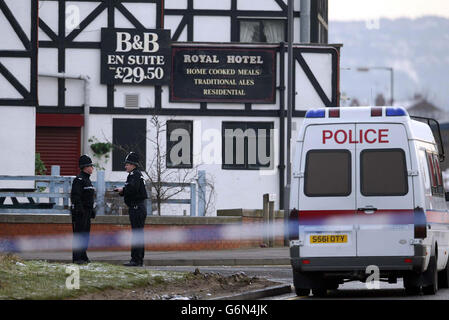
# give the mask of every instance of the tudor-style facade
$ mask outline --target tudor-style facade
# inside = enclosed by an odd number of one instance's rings
[[[287,27],[287,0],[203,0],[85,0],[75,1],[53,0],[38,1],[19,0],[39,9],[38,28],[38,61],[34,50],[29,52],[32,61],[39,66],[39,72],[30,73],[39,80],[31,88],[31,93],[38,96],[36,107],[36,148],[47,165],[60,164],[62,174],[75,174],[76,148],[82,153],[88,138],[122,144],[137,140],[136,131],[144,132],[146,138],[137,142],[135,148],[140,148],[148,164],[154,154],[154,149],[149,140],[154,134],[151,119],[156,114],[172,130],[181,127],[190,132],[192,168],[204,170],[213,177],[217,197],[214,209],[239,207],[256,208],[261,206],[262,193],[277,193],[276,207],[283,207],[282,187],[285,183],[285,142],[287,57],[286,53]],[[101,28],[114,29],[123,28],[139,30],[152,29],[170,30],[172,49],[204,48],[217,50],[251,48],[271,50],[275,53],[275,101],[267,103],[180,102],[173,100],[170,95],[171,85],[130,85],[101,83]],[[327,0],[310,1],[310,39],[314,44],[300,45],[301,1],[295,0],[294,21],[294,62],[294,130],[298,130],[305,112],[308,108],[338,106],[339,48],[327,45]],[[228,128],[273,129],[274,144],[270,147],[271,159],[267,170],[244,159],[244,163],[224,164],[226,139],[224,131]],[[121,153],[113,150],[110,161],[101,164],[106,170],[106,180],[124,179],[125,174],[121,169]],[[89,114],[85,117],[86,81],[86,76],[89,81]],[[179,170],[177,166],[169,163],[170,170]],[[170,151],[170,141],[166,147],[164,142],[163,150]],[[53,135],[54,144],[49,147]],[[12,1],[4,0],[0,4]]]
[[[37,40],[38,32],[37,23],[32,23],[37,21],[38,12],[37,1],[29,0],[24,1],[0,0],[0,28],[1,32],[0,53],[0,175],[34,175],[35,121],[35,107],[37,103],[37,57],[38,45]],[[21,183],[9,184],[7,187],[28,187],[28,183]],[[6,187],[5,182],[0,182],[0,188]]]

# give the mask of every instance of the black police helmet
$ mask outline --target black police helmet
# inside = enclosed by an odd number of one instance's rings
[[[93,165],[92,161],[90,157],[86,155],[82,155],[79,159],[79,168],[81,169],[85,167],[93,166]]]
[[[131,152],[126,156],[125,160],[125,164],[127,163],[132,164],[136,166],[140,165],[139,164],[139,156],[135,152]]]

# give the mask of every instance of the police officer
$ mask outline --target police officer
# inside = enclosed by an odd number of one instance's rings
[[[95,212],[93,208],[95,190],[90,180],[90,176],[93,171],[93,166],[91,158],[86,155],[82,155],[79,159],[79,167],[81,171],[79,175],[73,181],[71,192],[71,201],[72,205],[71,209],[72,219],[72,226],[74,235],[73,248],[73,262],[77,264],[84,264],[90,262],[86,253],[88,246],[91,223],[91,219],[95,217]]]
[[[125,168],[128,173],[128,176],[124,188],[120,188],[114,189],[122,196],[124,196],[124,202],[129,208],[129,215],[132,231],[131,260],[124,266],[143,266],[144,254],[144,230],[145,220],[147,215],[145,203],[145,199],[147,199],[147,194],[144,181],[144,178],[138,169],[139,163],[139,158],[137,154],[131,151],[125,158]]]

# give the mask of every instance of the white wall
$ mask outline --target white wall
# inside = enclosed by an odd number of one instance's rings
[[[68,49],[66,53],[66,73],[71,74],[79,74],[91,76],[91,106],[107,106],[107,86],[100,84],[100,51],[93,49]],[[296,110],[303,110],[324,107],[324,104],[303,71],[298,62],[295,62],[296,74],[295,84],[296,100]],[[329,99],[332,99],[332,55],[328,53],[304,53],[303,56]],[[140,86],[116,85],[114,93],[115,107],[124,107],[125,94],[139,94],[140,108],[154,108],[154,86]],[[39,76],[39,100],[41,105],[57,105],[57,80]],[[81,106],[83,102],[83,82],[78,80],[66,80],[66,106]],[[42,48],[39,53],[39,71],[43,73],[50,72],[55,72],[55,50]],[[200,103],[169,103],[169,94],[170,90],[168,86],[162,86],[162,108],[180,108],[199,109]],[[208,103],[208,109],[229,109],[244,110],[244,104],[230,104]],[[277,91],[276,104],[253,104],[253,110],[279,110],[279,91]],[[279,53],[277,59],[277,86],[280,82]],[[288,67],[286,55],[285,68],[285,77],[287,77]],[[0,76],[0,85],[2,84]]]
[[[35,165],[35,108],[31,106],[0,106],[0,175],[34,175]],[[26,57],[1,57],[0,62],[15,78],[26,90],[30,91],[31,69],[31,59]],[[31,5],[35,3],[31,1],[4,0],[5,4],[14,17],[15,21],[19,24],[28,40],[31,38],[31,30],[33,23],[30,18],[31,16]],[[24,45],[6,17],[2,10],[0,12],[0,28],[1,32],[0,51],[6,51],[25,52],[26,50]],[[23,99],[22,94],[17,91],[1,74],[0,76],[0,99]],[[19,187],[30,187],[34,186],[34,182],[14,182],[0,181],[0,188]]]
[[[295,106],[296,110],[302,110],[325,107],[323,102],[312,85],[312,84],[297,61],[295,61],[295,85],[296,99]],[[327,97],[332,101],[332,55],[328,53],[319,54],[315,53],[302,53],[303,57],[322,88]]]
[[[161,123],[170,120],[194,120],[193,154],[194,168],[198,170],[205,170],[213,179],[217,196],[215,204],[215,209],[244,208],[250,209],[262,207],[262,194],[267,193],[278,193],[279,175],[277,168],[279,161],[279,146],[278,142],[279,136],[279,120],[271,118],[257,118],[245,119],[233,117],[188,117],[182,116],[172,117],[160,116]],[[273,170],[224,170],[221,167],[222,134],[221,129],[223,121],[244,121],[273,122],[275,131],[273,157]],[[91,136],[95,136],[101,142],[112,142],[112,122],[113,118],[147,119],[147,125],[148,137],[152,137],[155,131],[151,124],[149,116],[121,115],[117,116],[103,115],[90,115]],[[105,163],[100,163],[106,170],[106,181],[125,181],[128,174],[124,171],[112,171],[112,157]],[[154,158],[154,145],[147,139],[147,164]],[[178,215],[183,211],[177,210]],[[162,145],[163,151],[166,145]]]
[[[0,175],[34,175],[35,163],[35,107],[0,106]],[[34,187],[34,182],[14,182],[0,181],[0,188],[21,187]]]
[[[66,53],[66,73],[90,75],[92,90],[95,94],[91,96],[91,106],[106,106],[107,89],[105,85],[100,84],[100,49],[68,49]],[[193,18],[193,33],[194,41],[209,42],[230,42],[231,21],[230,17],[206,16],[198,15]],[[151,107],[154,100],[154,88],[139,86],[116,86],[114,94],[115,107],[123,107],[125,93],[139,93],[141,107]],[[156,28],[156,4],[152,3],[126,3],[122,4],[147,28]],[[322,106],[322,102],[314,92],[310,90],[311,85],[298,69],[297,92],[301,92],[297,100],[297,105],[301,109],[305,109]],[[84,41],[91,42],[100,42],[100,31],[102,27],[107,27],[107,10],[105,10],[95,19],[75,38],[74,42]],[[40,104],[46,106],[57,106],[57,80],[43,77],[39,77],[39,94]],[[58,30],[58,5],[53,1],[44,1],[40,1],[39,17],[57,34]],[[57,72],[57,49],[39,48],[39,72]],[[281,11],[281,7],[273,0],[258,0],[256,6],[254,0],[237,0],[237,10]],[[66,80],[66,106],[82,106],[82,81]],[[67,21],[71,23],[73,8],[79,9],[79,17],[81,21],[98,6],[100,2],[66,1],[66,7],[68,16]],[[231,1],[194,0],[193,4],[194,8],[202,10],[209,9],[226,10],[231,8]],[[306,57],[307,62],[321,60],[317,63],[322,65],[316,72],[324,71],[324,78],[325,92],[329,92],[326,79],[330,79],[327,72],[329,65],[330,58],[320,58]],[[178,107],[193,108],[199,108],[199,104],[177,104],[168,102],[169,87],[163,87],[162,102],[164,108]],[[164,25],[166,29],[170,29],[173,34],[182,20],[182,16],[164,15]],[[187,0],[165,0],[165,9],[187,9]],[[116,8],[115,13],[115,26],[133,28],[132,24]],[[279,109],[279,98],[276,105],[255,105],[254,109]],[[299,18],[295,18],[295,25],[294,40],[299,43]],[[183,29],[179,41],[187,41],[187,28]],[[39,40],[49,40],[49,38],[39,28]],[[7,41],[15,45],[20,45],[15,38],[9,35]],[[300,0],[294,0],[295,10],[300,10]],[[244,109],[243,105],[233,105],[226,108]],[[3,84],[0,76],[0,84],[5,90],[9,87]],[[223,107],[215,104],[210,104],[214,109]],[[66,35],[73,31],[67,27]]]

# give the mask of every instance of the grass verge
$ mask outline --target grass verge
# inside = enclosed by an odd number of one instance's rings
[[[74,280],[77,270],[72,268],[77,266],[73,264],[53,263],[35,260],[31,261],[24,261],[16,256],[0,254],[0,300],[11,299],[38,299],[36,300],[74,298],[84,294],[98,292],[110,289],[127,289],[151,285],[156,286],[178,281],[182,282],[190,275],[187,273],[175,272],[153,271],[142,268],[133,268],[103,263],[91,263],[79,267],[79,289],[71,289],[78,283]]]

